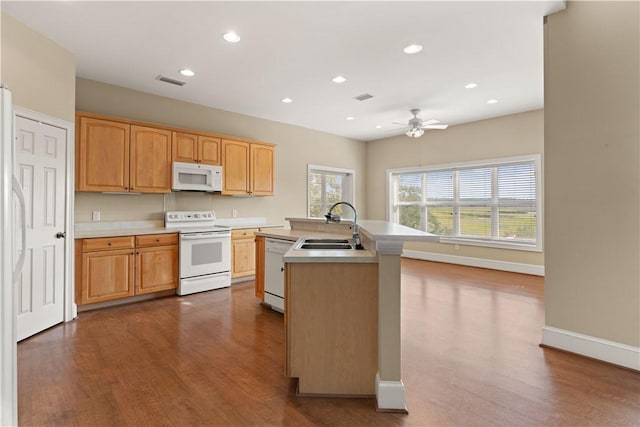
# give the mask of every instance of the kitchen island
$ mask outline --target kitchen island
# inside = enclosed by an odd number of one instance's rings
[[[299,393],[306,394],[355,396],[376,394],[378,410],[407,412],[401,373],[400,258],[404,241],[438,241],[438,236],[384,221],[359,221],[364,251],[350,250],[300,250],[295,246],[284,255],[286,275],[285,290],[286,374],[299,379]],[[288,218],[292,232],[309,235],[327,233],[351,235],[351,222],[326,224],[322,219]]]

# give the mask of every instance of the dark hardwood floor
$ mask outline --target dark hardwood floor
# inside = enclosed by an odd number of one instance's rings
[[[253,282],[235,285],[231,288],[182,297],[171,297],[84,313],[72,323],[60,325],[18,344],[19,425],[136,426],[181,426],[200,425],[259,426],[276,425],[299,426],[324,425],[349,426],[590,426],[640,425],[640,374],[624,369],[538,346],[544,319],[543,279],[539,277],[405,259],[402,263],[403,378],[409,415],[375,412],[375,399],[352,399],[295,397],[295,381],[283,376],[283,316],[260,305],[253,294]]]

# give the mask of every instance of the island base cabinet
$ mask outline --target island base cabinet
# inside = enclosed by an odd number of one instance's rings
[[[285,269],[285,315],[286,349],[285,375],[298,378],[298,393],[311,395],[368,396],[375,394],[375,379],[378,368],[378,290],[378,265],[374,263],[287,263]]]

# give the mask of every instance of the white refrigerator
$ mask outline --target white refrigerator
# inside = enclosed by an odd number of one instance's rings
[[[16,237],[13,233],[21,233],[23,230],[14,230],[13,214],[14,193],[24,208],[24,199],[20,188],[13,174],[13,127],[14,119],[11,92],[0,83],[0,276],[0,404],[0,425],[5,426],[17,425],[17,364],[16,323],[14,285],[14,280],[20,271],[23,258],[16,264],[14,260],[14,242]]]

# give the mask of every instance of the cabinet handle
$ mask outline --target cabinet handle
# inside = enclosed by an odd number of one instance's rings
[[[160,242],[160,239],[156,239],[156,242]]]
[[[112,246],[112,242],[108,242],[108,246]]]

